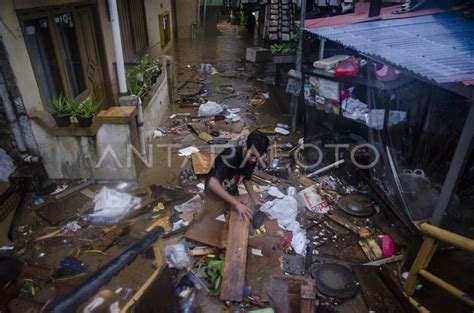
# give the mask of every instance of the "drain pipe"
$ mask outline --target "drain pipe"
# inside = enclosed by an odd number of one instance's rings
[[[10,100],[6,86],[4,82],[4,78],[2,73],[0,73],[0,95],[4,104],[5,114],[10,127],[10,130],[13,136],[19,153],[22,160],[28,163],[32,163],[39,162],[39,157],[30,155],[28,154],[26,145],[15,111],[11,101]]]
[[[120,30],[119,19],[117,4],[117,0],[108,0],[109,7],[110,13],[110,19],[112,26],[112,32],[115,50],[116,63],[118,80],[119,84],[119,91],[121,96],[125,96],[128,92],[125,70],[121,36]],[[145,144],[143,111],[142,102],[139,96],[138,99],[135,103],[137,107],[137,124],[139,139],[140,149],[140,153],[142,157],[146,159],[146,149]],[[119,103],[121,102],[119,98]]]
[[[119,85],[119,91],[122,96],[127,94],[127,87],[125,71],[123,52],[122,47],[122,43],[120,29],[118,11],[117,4],[116,0],[108,0],[109,7],[110,13],[110,18],[112,29],[112,34],[113,38],[116,62],[117,73]]]
[[[143,110],[142,101],[140,97],[137,97],[137,124],[139,139],[140,148],[140,152],[141,156],[145,159],[147,158],[146,145],[145,141],[144,128],[144,123]]]
[[[162,236],[164,232],[163,228],[159,227],[155,230],[154,230],[141,239],[138,240],[118,256],[96,271],[86,279],[83,283],[61,298],[50,304],[41,311],[51,313],[76,312],[80,306],[82,304],[96,294],[98,290],[102,287],[123,269],[133,261],[136,257],[154,244],[154,242]]]

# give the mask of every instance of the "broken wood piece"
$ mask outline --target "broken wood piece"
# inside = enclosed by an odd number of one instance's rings
[[[52,273],[51,269],[43,266],[32,264],[26,264],[23,269],[23,273],[24,277],[28,278],[30,277],[38,279],[45,281],[49,280]]]
[[[59,229],[44,235],[37,238],[32,242],[35,242],[53,238],[64,237],[72,236],[72,235],[67,233],[66,231],[62,229]]]
[[[241,301],[243,297],[243,291],[245,278],[247,255],[248,239],[249,227],[250,223],[246,219],[242,218],[236,210],[232,208],[230,211],[229,226],[227,237],[227,244],[224,265],[224,269],[220,295],[220,300],[231,301]],[[247,199],[241,197],[241,200],[247,201]]]
[[[196,247],[190,251],[190,254],[193,256],[200,256],[205,255],[212,254],[216,252],[216,249],[213,247],[209,247],[204,246],[200,247]]]
[[[356,276],[365,301],[367,305],[367,311],[380,312],[406,312],[403,307],[403,306],[393,294],[383,281],[377,274],[377,268],[364,266],[354,266],[353,270]]]
[[[120,311],[120,313],[127,313],[132,311],[137,312],[179,312],[179,306],[175,292],[171,273],[169,268],[167,266],[161,267],[154,271],[146,281]]]
[[[146,229],[146,232],[149,232],[156,228],[160,226],[165,230],[165,233],[172,229],[171,228],[168,222],[169,218],[170,218],[171,214],[168,213],[163,216],[159,218],[152,224]]]
[[[110,227],[105,233],[99,241],[93,248],[93,250],[105,251],[106,250],[114,243],[114,241],[125,233],[128,227],[128,225],[124,224],[120,224]]]
[[[395,255],[393,256],[379,260],[366,263],[363,265],[370,266],[380,266],[386,264],[397,262],[403,260],[403,255]]]
[[[215,155],[208,152],[199,152],[192,154],[191,159],[192,157],[192,163],[194,172],[196,175],[207,174],[209,173],[212,167],[214,160],[216,156]]]
[[[165,264],[166,266],[166,261],[165,250],[163,240],[164,239],[160,238],[153,244],[153,248],[155,259],[156,267],[159,271]]]
[[[73,186],[55,195],[55,199],[59,200],[71,194],[81,190],[93,184],[95,184],[95,180],[93,179],[91,179],[83,182],[75,186]]]
[[[358,241],[359,244],[362,249],[370,261],[374,261],[379,259],[383,257],[383,252],[379,245],[376,243],[374,239],[365,239],[367,240],[362,240]]]
[[[82,190],[79,192],[91,199],[94,199],[97,193],[89,188],[86,188]]]
[[[316,297],[315,289],[313,285],[301,285],[300,294],[300,312],[303,313],[315,313]]]
[[[361,227],[363,228],[359,229],[359,233],[358,231],[360,237],[363,238],[367,238],[369,237],[371,233],[370,234],[370,230],[365,227]]]
[[[355,226],[347,219],[339,215],[333,214],[326,214],[325,216],[331,220],[332,221],[347,229],[348,230],[358,236],[359,234],[359,229]]]
[[[43,204],[40,207],[36,208],[36,211],[40,216],[51,224],[56,226],[64,223],[71,219],[75,218],[93,209],[92,201],[90,198],[79,192],[76,193],[56,201]]]
[[[208,203],[211,201],[207,201],[205,204],[204,210],[202,214],[191,226],[186,232],[185,235],[186,238],[193,240],[206,245],[216,247],[221,249],[226,247],[227,236],[227,232],[226,223],[216,220],[217,217],[223,213],[223,208],[214,207],[210,207]]]
[[[299,175],[297,178],[300,184],[304,186],[305,187],[310,187],[316,184],[316,182],[307,177],[303,175]]]

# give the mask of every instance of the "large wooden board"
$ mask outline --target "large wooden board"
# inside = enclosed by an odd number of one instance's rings
[[[197,221],[193,223],[189,229],[185,234],[185,237],[192,240],[211,246],[219,248],[225,248],[227,239],[227,232],[226,223],[216,220],[216,217],[224,213],[223,209],[211,207],[205,207],[204,211]]]
[[[85,213],[93,208],[92,200],[90,198],[79,192],[74,194],[53,202],[49,202],[43,205],[36,209],[36,212],[43,218],[53,225],[59,225]]]
[[[224,265],[224,271],[220,294],[220,299],[227,301],[241,301],[243,297],[243,291],[245,278],[249,228],[250,223],[245,219],[240,217],[240,216],[236,210],[232,208],[230,211],[229,226],[227,237],[227,244]],[[247,202],[247,198],[241,200]]]
[[[354,266],[353,270],[359,282],[361,290],[369,311],[391,313],[406,312],[377,274],[377,268],[369,266]]]

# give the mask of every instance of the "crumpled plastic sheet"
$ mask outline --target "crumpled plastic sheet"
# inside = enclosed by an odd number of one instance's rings
[[[194,211],[199,210],[201,209],[203,205],[203,201],[199,195],[195,195],[195,196],[186,202],[182,204],[174,206],[174,209],[178,212],[190,212]]]
[[[179,269],[188,268],[192,265],[192,261],[190,257],[187,252],[186,246],[182,243],[176,243],[178,244],[169,245],[165,247],[165,255],[167,259],[169,266],[175,268]]]
[[[94,197],[94,213],[90,215],[95,217],[100,216],[119,216],[123,215],[127,213],[131,210],[139,206],[141,202],[141,199],[137,197],[133,197],[132,195],[114,190],[105,187]]]
[[[219,114],[223,112],[224,109],[223,106],[213,101],[208,101],[207,103],[201,104],[198,110],[198,116],[214,116]]]
[[[267,214],[272,218],[277,219],[279,226],[284,229],[293,233],[293,238],[291,244],[295,252],[300,255],[304,255],[306,251],[306,232],[301,228],[299,222],[296,221],[298,213],[298,203],[294,196],[294,190],[292,189],[287,192],[290,194],[280,199],[276,199],[272,201],[265,202],[260,208],[261,211]]]

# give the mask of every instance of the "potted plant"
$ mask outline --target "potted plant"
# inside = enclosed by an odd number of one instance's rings
[[[70,104],[65,97],[61,94],[60,96],[53,99],[52,101],[52,105],[50,111],[52,115],[55,120],[58,127],[66,127],[70,125],[71,123],[71,119],[70,119],[73,114],[72,108]]]
[[[155,84],[159,75],[160,75],[162,68],[161,62],[160,59],[157,58],[149,62],[147,70],[148,73],[149,71],[151,78],[151,85]]]
[[[83,128],[87,128],[91,126],[93,121],[93,118],[97,111],[99,107],[100,103],[96,102],[93,96],[89,95],[83,102],[73,104],[74,110],[74,114],[78,122],[78,127]]]

